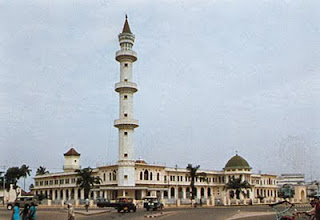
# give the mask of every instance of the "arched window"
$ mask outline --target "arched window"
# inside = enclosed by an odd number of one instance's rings
[[[157,181],[160,181],[160,173],[157,173]]]
[[[204,197],[204,188],[202,186],[201,191],[201,197]]]
[[[183,192],[182,187],[179,187],[178,190],[178,198],[182,199],[183,197]]]
[[[191,196],[190,192],[190,188],[188,186],[186,189],[186,198],[190,198]]]
[[[144,175],[144,180],[148,180],[149,179],[149,175],[148,170],[145,170]]]
[[[116,176],[117,174],[115,169],[113,172],[113,180],[116,181]]]
[[[211,198],[211,188],[208,188],[207,194],[209,198],[210,196]]]
[[[170,191],[171,197],[175,197],[175,189],[172,187]]]
[[[110,171],[109,176],[109,181],[113,180],[112,179],[112,175]]]
[[[150,172],[150,180],[154,179],[153,178],[153,174],[154,173]]]
[[[140,180],[143,180],[143,172],[141,170],[140,175]]]
[[[104,172],[103,177],[103,181],[106,181],[106,174]]]

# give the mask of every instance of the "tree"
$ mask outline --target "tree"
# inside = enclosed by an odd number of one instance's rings
[[[38,168],[37,167],[36,176],[38,175],[42,175],[47,174],[50,172],[48,171],[47,171],[45,167],[41,166]]]
[[[17,184],[18,180],[22,177],[27,178],[25,177],[30,176],[31,171],[32,170],[28,168],[30,167],[24,164],[20,168],[18,167],[12,167],[8,168],[5,174],[5,181],[6,189],[8,190],[10,189],[10,185],[12,184],[14,189],[18,188],[17,187]]]
[[[89,167],[79,170],[76,170],[78,176],[76,184],[82,189],[84,189],[84,195],[86,199],[87,197],[88,199],[91,188],[93,188],[95,184],[100,184],[101,180],[101,178],[99,177],[92,176],[93,169]]]
[[[21,177],[24,177],[24,191],[25,189],[25,181],[28,175],[29,177],[32,170],[28,168],[30,167],[28,166],[24,164],[23,164],[20,169]]]
[[[243,193],[241,194],[246,195],[246,192],[242,189],[251,189],[251,186],[248,181],[244,180],[245,181],[241,181],[241,178],[235,178],[233,175],[229,180],[229,182],[225,185],[225,189],[232,189],[236,191],[235,194],[237,199],[240,199],[240,193]],[[232,197],[234,196],[233,191],[231,192],[233,196],[230,197]]]
[[[200,167],[200,165],[198,165],[194,167],[193,168],[192,164],[187,164],[189,165],[185,168],[189,171],[190,182],[191,192],[191,199],[193,200],[195,197],[196,190],[195,185],[195,179],[199,176],[204,177],[207,175],[204,173],[197,173],[197,172]]]

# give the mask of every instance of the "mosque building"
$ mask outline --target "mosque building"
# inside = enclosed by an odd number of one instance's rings
[[[100,177],[102,181],[93,188],[89,196],[93,201],[99,198],[106,198],[112,200],[119,196],[128,196],[132,197],[136,200],[140,200],[149,195],[156,196],[161,199],[166,204],[187,204],[190,200],[191,195],[190,178],[189,171],[185,168],[180,168],[176,167],[172,168],[161,165],[148,164],[143,160],[136,160],[134,156],[134,130],[139,126],[139,122],[134,118],[133,105],[133,100],[134,94],[138,91],[137,84],[132,81],[133,65],[137,58],[137,53],[132,50],[134,44],[135,36],[131,31],[128,21],[126,17],[122,32],[118,36],[120,46],[120,50],[116,52],[115,60],[120,63],[120,81],[115,84],[115,90],[119,95],[119,118],[114,121],[114,125],[118,130],[119,136],[118,157],[118,161],[115,165],[101,166],[93,169],[93,175]],[[196,190],[195,194],[196,200],[208,205],[229,205],[235,203],[247,204],[249,203],[274,202],[278,200],[277,188],[277,176],[270,174],[252,174],[250,164],[240,155],[237,154],[228,161],[223,169],[219,171],[207,170],[198,170],[199,176],[195,178],[195,186]],[[79,188],[76,183],[77,178],[77,174],[76,170],[80,169],[80,154],[73,147],[69,151],[64,154],[64,161],[63,172],[40,175],[34,177],[35,182],[33,192],[38,195],[42,195],[49,199],[50,203],[55,204],[63,204],[66,202],[72,202],[76,205],[84,200],[84,190]],[[225,186],[234,178],[238,178],[249,183],[251,188],[245,189],[243,194],[236,195],[235,189],[229,189]]]

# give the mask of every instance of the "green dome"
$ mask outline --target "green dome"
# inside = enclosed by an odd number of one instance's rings
[[[229,169],[251,169],[251,168],[248,163],[245,159],[238,155],[236,155],[230,159],[225,166],[224,170]]]

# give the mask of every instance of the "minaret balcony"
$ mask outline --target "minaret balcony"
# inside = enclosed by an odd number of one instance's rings
[[[116,54],[115,59],[120,62],[123,60],[128,60],[128,59],[132,61],[133,62],[135,62],[137,59],[137,53],[135,51],[129,50],[120,50],[116,52]]]
[[[139,121],[135,119],[131,119],[125,118],[127,119],[118,119],[114,121],[114,126],[118,128],[135,128],[139,127]]]
[[[115,84],[115,91],[117,92],[121,92],[121,91],[125,92],[126,91],[133,92],[133,93],[138,91],[137,84],[132,82],[124,81],[125,82],[120,82]]]

